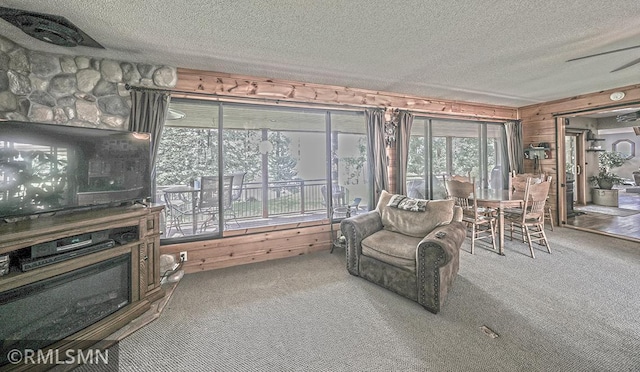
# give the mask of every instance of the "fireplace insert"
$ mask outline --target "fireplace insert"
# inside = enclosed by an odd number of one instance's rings
[[[40,349],[66,338],[104,318],[132,302],[131,293],[130,254],[126,254],[106,260],[75,270],[0,293],[0,365],[6,364],[7,351],[14,349]]]

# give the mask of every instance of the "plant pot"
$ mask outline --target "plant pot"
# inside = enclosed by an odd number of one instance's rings
[[[598,186],[600,189],[604,189],[608,190],[612,189],[612,188],[614,184],[612,181],[602,179],[598,179],[600,180],[597,180]]]

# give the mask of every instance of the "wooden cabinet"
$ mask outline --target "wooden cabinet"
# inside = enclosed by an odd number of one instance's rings
[[[158,290],[160,287],[160,275],[159,259],[160,237],[161,233],[160,228],[160,217],[162,206],[150,207],[150,212],[142,222],[139,230],[142,231],[143,241],[140,245],[140,289],[144,296],[153,301],[163,296],[165,294]]]
[[[135,286],[132,302],[151,297],[151,299],[162,297],[160,292],[159,253],[160,230],[159,225],[159,217],[163,207],[159,206],[146,207],[140,206],[103,209],[50,216],[44,216],[34,219],[0,225],[0,254],[13,254],[18,251],[28,249],[32,246],[74,236],[102,231],[122,231],[135,230],[136,234],[130,235],[126,241],[118,242],[114,248],[63,261],[25,272],[21,272],[16,266],[16,260],[12,259],[12,269],[10,273],[0,277],[0,292],[38,279],[61,274],[76,266],[78,262],[90,262],[104,256],[109,256],[109,250],[131,252],[132,262],[137,261],[140,265],[133,265],[132,270]]]
[[[83,339],[97,341],[105,338],[150,309],[152,302],[163,297],[164,293],[160,283],[159,256],[160,226],[159,222],[162,206],[145,207],[140,205],[68,213],[48,216],[0,225],[0,255],[8,255],[11,263],[11,269],[9,273],[0,277],[0,293],[13,293],[29,286],[58,278],[71,276],[85,268],[94,267],[110,260],[125,257],[124,271],[129,280],[124,281],[124,294],[129,293],[129,299],[114,312],[50,346],[63,350],[74,346],[73,341]],[[93,234],[108,234],[109,247],[95,251],[85,248],[79,248],[73,251],[82,253],[52,263],[22,271],[19,264],[20,260],[32,253],[33,246],[72,238],[89,236],[93,238]],[[52,256],[60,256],[66,253],[59,253]]]

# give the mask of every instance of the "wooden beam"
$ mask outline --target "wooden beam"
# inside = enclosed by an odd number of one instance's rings
[[[390,107],[404,109],[419,113],[459,117],[482,118],[490,120],[512,120],[517,118],[517,109],[512,107],[440,99],[436,99],[354,88],[271,79],[222,73],[178,68],[178,80],[172,96],[190,97],[189,94],[204,94],[222,97],[275,100],[282,102],[339,105],[362,107],[377,107],[381,108]]]
[[[609,107],[640,103],[640,84],[628,86],[601,91],[567,98],[518,108],[518,110],[522,119],[531,120],[548,120],[552,117],[568,113],[596,110]],[[609,97],[612,92],[624,92],[625,96],[622,100],[616,101],[612,101]]]

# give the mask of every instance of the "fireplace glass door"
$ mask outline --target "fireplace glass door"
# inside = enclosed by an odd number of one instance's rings
[[[131,302],[130,254],[126,254],[63,274],[0,293],[0,365],[6,364],[7,351],[13,349],[38,349],[63,339],[91,325],[113,313]]]

